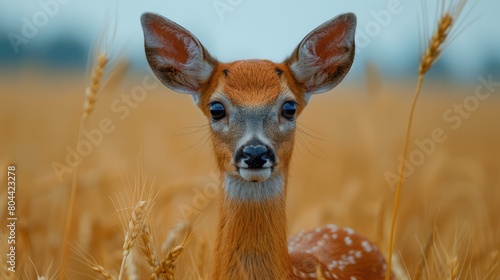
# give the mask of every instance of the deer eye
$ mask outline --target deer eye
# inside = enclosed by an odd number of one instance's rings
[[[213,120],[217,121],[225,117],[226,115],[224,106],[219,102],[212,102],[210,105],[210,113]]]
[[[296,103],[293,101],[288,101],[284,103],[282,107],[282,116],[286,119],[291,121],[295,119],[294,118],[296,113]]]

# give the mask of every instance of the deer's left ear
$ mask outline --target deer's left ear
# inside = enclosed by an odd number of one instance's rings
[[[321,25],[308,34],[301,42],[290,57],[285,61],[298,82],[303,85],[305,89],[306,99],[312,94],[325,92],[333,88],[342,81],[353,63],[355,51],[355,39],[356,17],[353,13],[347,13],[330,20]]]

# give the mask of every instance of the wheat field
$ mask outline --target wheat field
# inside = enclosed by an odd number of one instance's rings
[[[180,255],[174,266],[176,279],[207,279],[210,269],[210,254],[215,236],[217,175],[209,141],[207,122],[188,96],[171,92],[152,79],[148,89],[140,91],[150,73],[138,72],[110,80],[98,94],[92,111],[85,124],[83,141],[87,135],[95,135],[94,144],[82,148],[85,154],[78,165],[77,186],[69,235],[64,239],[65,222],[74,168],[54,170],[54,166],[68,165],[67,158],[75,148],[87,81],[81,73],[49,73],[31,67],[14,74],[1,74],[2,96],[0,106],[0,180],[4,186],[0,191],[2,221],[7,224],[7,167],[16,166],[16,273],[7,271],[9,246],[5,241],[9,234],[6,225],[1,230],[2,279],[55,279],[59,278],[63,243],[69,247],[64,275],[69,279],[118,279],[148,279],[152,273],[150,262],[154,254],[156,262],[168,259],[175,248]],[[500,117],[500,99],[492,86],[490,94],[477,97],[474,92],[483,83],[458,85],[433,80],[424,86],[415,114],[407,176],[403,186],[396,235],[394,262],[396,275],[402,279],[500,279],[500,215],[499,132],[497,121]],[[406,120],[415,82],[380,81],[370,70],[366,80],[356,85],[345,84],[326,94],[315,96],[299,119],[298,139],[293,158],[288,196],[289,235],[329,223],[350,227],[370,238],[387,254],[389,225],[395,185],[387,182],[387,173],[397,174],[404,138]],[[139,218],[147,230],[136,236],[121,270],[125,242],[131,239],[127,231]],[[141,201],[145,202],[139,216],[134,211]],[[95,136],[104,123],[101,138]],[[488,93],[484,85],[481,92]]]

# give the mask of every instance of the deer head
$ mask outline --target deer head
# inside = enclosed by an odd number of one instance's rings
[[[322,93],[332,89],[345,77],[353,62],[355,51],[354,37],[356,22],[356,16],[350,13],[341,15],[323,24],[308,34],[299,44],[289,58],[279,64],[266,60],[243,60],[226,63],[221,63],[212,57],[195,36],[179,25],[157,14],[146,13],[141,18],[144,35],[147,60],[158,79],[171,89],[177,92],[191,94],[195,103],[209,120],[213,147],[219,168],[226,181],[225,190],[230,197],[246,200],[256,200],[269,198],[285,192],[283,182],[287,179],[288,168],[294,145],[296,120],[313,94]],[[261,188],[248,188],[248,186],[264,186]]]

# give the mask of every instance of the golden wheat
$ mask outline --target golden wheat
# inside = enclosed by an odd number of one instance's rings
[[[429,45],[421,59],[421,62],[419,68],[419,75],[422,76],[426,74],[434,63],[435,63],[441,54],[442,47],[447,38],[453,23],[454,19],[450,14],[446,13],[441,18],[438,23],[437,28],[430,41]]]
[[[162,245],[162,251],[165,252],[169,252],[174,246],[179,236],[186,236],[186,232],[190,232],[190,227],[188,221],[182,220],[181,220],[170,230],[165,240]]]
[[[175,270],[177,261],[180,255],[184,249],[184,246],[180,245],[179,245],[170,250],[170,251],[166,257],[155,267],[155,271],[150,277],[150,279],[157,279],[161,277],[165,277],[165,279],[169,280],[173,280],[175,275]]]
[[[459,271],[458,262],[458,258],[456,255],[449,260],[449,280],[454,280],[458,279]]]
[[[322,273],[322,270],[320,265],[317,265],[316,268],[316,272],[317,280],[325,280],[325,279]]]
[[[163,151],[163,141],[170,141],[167,146],[177,147],[185,143],[167,138],[161,126],[175,130],[177,124],[185,125],[199,121],[193,111],[186,110],[182,99],[172,95],[172,102],[163,103],[159,89],[146,100],[142,109],[138,108],[126,123],[114,123],[127,128],[109,137],[109,143],[124,145],[116,151],[103,146],[92,163],[78,179],[78,192],[72,192],[66,216],[80,222],[80,225],[71,220],[65,224],[53,214],[65,212],[68,193],[60,191],[59,185],[50,179],[50,174],[39,175],[26,167],[22,180],[34,182],[32,186],[26,187],[18,197],[19,203],[23,205],[23,223],[19,225],[18,240],[22,240],[19,245],[18,268],[21,273],[10,273],[2,262],[0,279],[54,279],[54,277],[32,273],[37,268],[26,264],[28,256],[33,258],[39,267],[44,267],[44,260],[62,257],[62,265],[58,269],[61,279],[92,279],[81,272],[90,269],[96,273],[95,278],[116,279],[124,254],[128,249],[128,256],[125,261],[123,278],[130,278],[173,279],[176,273],[184,279],[205,279],[210,269],[208,255],[213,244],[196,230],[199,246],[183,243],[177,247],[179,237],[183,235],[188,225],[181,221],[167,233],[163,228],[178,221],[180,204],[192,202],[192,190],[203,185],[200,181],[186,179],[194,175],[204,176],[211,170],[200,163],[210,161],[209,156],[203,157],[194,164],[184,154],[172,155],[169,150]],[[420,216],[433,219],[435,213],[423,213],[421,206],[443,202],[442,194],[452,189],[458,197],[455,204],[446,205],[448,212],[464,210],[463,200],[475,202],[469,211],[485,206],[491,216],[484,220],[498,222],[497,157],[487,154],[497,146],[498,131],[493,128],[489,130],[488,121],[498,116],[498,100],[493,98],[481,110],[477,120],[470,120],[471,124],[483,124],[487,129],[464,127],[463,132],[471,136],[466,139],[460,138],[445,144],[446,148],[436,153],[433,163],[441,161],[442,165],[426,169],[425,176],[433,179],[432,184],[424,185],[426,191],[405,189],[416,199],[404,203],[405,211],[401,211],[401,229],[398,233],[399,246],[405,246],[419,234],[413,229],[405,231],[405,227],[409,227],[421,221]],[[300,180],[314,181],[306,191],[299,187],[290,191],[291,200],[290,215],[292,225],[301,228],[311,225],[320,213],[324,213],[324,219],[363,228],[360,232],[371,233],[381,245],[388,240],[384,239],[384,202],[379,209],[373,202],[373,198],[361,192],[353,194],[347,209],[341,214],[332,210],[331,199],[317,200],[323,196],[333,196],[339,189],[332,190],[331,185],[344,186],[344,178],[332,178],[331,173],[319,173],[323,167],[314,165],[305,154],[303,160],[293,162],[298,172],[295,178],[297,186],[302,186]],[[409,246],[400,250],[401,258],[391,258],[395,266],[404,266],[397,263],[405,259],[406,275],[396,274],[403,279],[410,279],[409,275],[415,275],[415,279],[500,279],[498,230],[490,229],[496,241],[483,248],[474,243],[470,249],[463,244],[453,245],[465,249],[461,252],[448,253],[445,244],[439,244],[429,237],[420,251]],[[132,208],[122,207],[110,209],[102,202],[120,187],[120,172],[113,166],[117,160],[137,157],[137,146],[145,146],[148,168],[160,174],[162,189],[155,214],[147,210],[141,218],[127,212],[131,217],[124,221],[125,238],[117,233],[120,229],[119,220],[111,213],[129,209],[134,210],[141,201],[147,201],[150,206],[154,199],[138,195],[132,199]],[[360,118],[357,114],[338,123],[335,119],[352,111],[374,113],[368,117],[381,118],[387,116],[378,112],[388,109],[361,96],[342,97],[333,102],[310,105],[319,108],[318,112],[325,112],[333,107],[339,110],[334,114],[305,113],[303,121],[321,132],[322,124],[317,124],[317,118],[330,118],[332,125],[355,127]],[[61,110],[59,98],[64,98],[63,104],[77,103],[74,97],[48,92],[42,98],[34,94],[13,96],[5,95],[5,104],[24,103],[27,109],[18,115],[8,110],[0,110],[0,114],[6,121],[2,122],[1,132],[9,132],[8,127],[13,121],[19,128],[36,126],[34,122],[27,122],[24,115],[44,105],[47,112],[56,111],[69,117],[79,117]],[[456,13],[445,13],[423,56],[418,75],[423,77],[439,57],[450,36],[450,31],[456,23]],[[345,145],[341,144],[326,147],[339,155],[338,162],[346,165],[350,176],[364,178],[378,171],[376,166],[364,169],[356,159],[374,147],[358,145]],[[45,166],[61,148],[61,143],[54,140],[59,138],[66,139],[73,123],[69,123],[57,131],[40,136],[40,144],[47,147],[47,151],[40,151],[40,156],[29,160],[35,166]],[[106,71],[101,72],[93,70],[86,93],[83,119],[95,113],[97,118],[110,112],[99,112],[93,107],[101,101],[102,82],[95,83],[95,77],[104,78]],[[457,101],[451,95],[424,100],[425,108],[436,114],[426,117],[425,129],[435,126],[435,116],[441,116],[442,108]],[[32,139],[39,131],[33,128],[13,136],[19,147],[10,145],[18,150],[25,150],[23,139]],[[83,265],[71,263],[72,258],[60,250],[68,244],[72,246],[81,246],[80,258],[73,258],[76,262],[80,261]],[[468,161],[478,166],[478,175],[466,168],[457,170],[450,163],[456,161]],[[131,243],[130,223],[134,219],[143,219],[143,225]],[[381,197],[385,196],[383,183],[367,180],[361,182],[375,186],[371,190]],[[382,135],[380,147],[391,152],[387,157],[397,154],[388,148],[393,136]],[[462,158],[453,156],[467,144],[479,147],[466,154],[461,154]],[[49,123],[57,123],[59,114],[40,114]],[[188,121],[168,118],[170,113],[178,116],[185,114],[192,117]],[[470,238],[475,241],[483,239],[480,230],[471,231]],[[211,220],[198,219],[208,225],[201,231],[210,236]],[[93,68],[110,68],[110,62],[99,63],[99,55]],[[193,256],[192,267],[183,262],[188,252]],[[0,167],[5,170],[5,161],[9,162],[11,155],[7,152],[7,158],[0,158]],[[394,129],[393,122],[381,123],[381,129]],[[155,244],[154,237],[167,236],[163,244]],[[396,83],[383,91],[401,91]],[[35,81],[32,87],[48,87],[48,84]],[[210,216],[215,211],[211,206],[202,211]],[[79,229],[78,234],[85,235],[86,239],[75,238],[75,229]],[[148,131],[146,144],[138,135],[143,135],[144,131]],[[443,22],[446,15],[451,16],[448,28]],[[318,204],[316,212],[310,212],[310,204]],[[454,239],[452,235],[444,234],[443,239],[447,241]],[[60,244],[62,228],[65,230],[64,243]],[[475,191],[469,196],[470,189],[460,188],[465,184]],[[367,110],[363,104],[376,107],[374,111]],[[179,188],[179,192],[171,192],[171,184]],[[103,95],[104,105],[112,95]],[[401,103],[394,99],[394,108],[399,108]],[[477,228],[479,223],[474,221],[469,228]],[[163,118],[151,118],[151,111]],[[368,220],[372,221],[373,216],[377,219],[374,227]],[[390,113],[399,116],[400,112],[395,109]],[[301,215],[307,217],[307,221],[297,219]],[[312,180],[308,173],[318,173]],[[441,222],[441,226],[446,230],[447,222]],[[357,135],[347,141],[354,143]],[[188,166],[190,170],[183,170],[182,166]],[[84,216],[80,204],[85,206]],[[84,258],[82,251],[91,257]],[[71,81],[71,89],[77,83]],[[134,243],[141,242],[140,249]],[[420,222],[419,228],[427,226]],[[415,127],[422,132],[425,128]],[[0,191],[0,198],[6,199]],[[64,79],[61,83],[70,83]],[[198,273],[192,273],[193,267]],[[311,220],[311,213],[316,216]],[[449,87],[451,93],[455,88]],[[4,179],[0,171],[0,179]],[[418,186],[420,181],[412,185]],[[364,205],[360,211],[359,205]]]
[[[486,207],[492,219],[471,221],[470,228],[480,228],[481,221],[491,223],[493,228],[483,231],[491,234],[492,242],[480,250],[474,244],[469,252],[458,254],[459,279],[498,279],[500,275],[498,267],[498,230],[495,226],[498,219],[497,157],[491,157],[485,149],[494,149],[496,142],[488,138],[498,136],[498,132],[488,120],[499,116],[498,110],[499,100],[493,99],[479,111],[476,121],[470,118],[471,126],[464,126],[463,132],[471,136],[466,139],[459,137],[446,143],[429,162],[431,166],[423,172],[426,177],[443,179],[425,184],[418,180],[408,181],[408,186],[420,186],[426,189],[405,188],[403,194],[410,198],[402,206],[397,247],[402,257],[392,261],[403,260],[408,267],[406,274],[413,276],[422,253],[414,241],[416,236],[422,238],[422,248],[426,245],[426,234],[424,230],[436,215],[433,211],[422,211],[422,206],[442,204],[449,213],[462,213]],[[159,89],[144,103],[146,110],[138,111],[134,117],[140,122],[128,125],[123,131],[109,136],[109,143],[124,143],[125,146],[113,151],[104,145],[99,150],[99,157],[88,161],[92,169],[81,174],[79,189],[76,200],[73,225],[80,228],[72,232],[70,246],[79,246],[95,258],[100,266],[116,279],[121,262],[124,236],[133,208],[138,200],[148,200],[148,196],[124,199],[127,203],[114,208],[105,204],[111,194],[124,191],[120,175],[130,173],[128,167],[117,171],[112,164],[117,158],[136,159],[139,146],[143,145],[143,139],[131,138],[124,142],[119,140],[138,133],[146,126],[148,131],[154,131],[148,137],[164,141],[164,132],[156,128],[163,126],[175,126],[178,120],[160,120],[152,122],[150,112],[163,112],[165,105],[157,100],[164,100]],[[335,160],[347,166],[353,176],[359,176],[369,188],[364,192],[354,193],[348,208],[340,214],[333,210],[331,197],[340,192],[344,182],[342,178],[331,178],[330,173],[320,173],[321,166],[313,166],[317,159],[302,155],[304,159],[294,163],[298,173],[294,179],[297,186],[290,191],[291,205],[290,209],[291,235],[295,233],[293,228],[304,228],[319,225],[324,221],[332,221],[357,228],[368,235],[375,236],[377,205],[372,197],[391,198],[384,182],[373,183],[369,180],[372,169],[351,166],[353,155],[360,158],[372,147],[355,145],[344,147],[343,143],[326,147],[340,156]],[[55,213],[64,211],[66,194],[53,187],[51,181],[43,181],[27,169],[24,178],[34,182],[32,187],[17,197],[23,205],[25,229],[18,232],[20,238],[27,241],[21,244],[19,270],[26,270],[27,279],[36,279],[33,268],[22,263],[26,255],[31,256],[39,268],[46,268],[45,260],[57,259],[60,247],[52,245],[54,241],[59,240],[63,223]],[[158,261],[168,254],[160,250],[163,241],[179,218],[179,205],[192,202],[193,188],[203,186],[204,180],[186,178],[185,171],[177,171],[184,166],[197,168],[183,153],[163,159],[160,152],[154,145],[144,153],[155,152],[154,157],[147,157],[147,168],[159,173],[160,194],[155,202],[155,209],[147,216]],[[206,208],[196,227],[196,236],[203,245],[202,235],[206,245],[200,246],[190,243],[179,258],[175,272],[177,279],[201,279],[191,270],[199,268],[208,276],[210,271],[210,257],[202,257],[210,254],[213,243],[213,217],[217,209],[212,206]],[[335,126],[347,125],[355,128],[358,117],[349,118],[341,121],[336,118],[353,110],[360,112],[373,105],[363,96],[349,95],[353,96],[319,105],[317,110]],[[416,135],[435,127],[435,117],[440,116],[443,108],[457,101],[453,94],[436,97],[444,88],[435,89],[431,87],[432,93],[420,101],[429,113],[416,128]],[[81,265],[77,263],[81,257],[72,258],[70,251],[65,279],[105,279],[99,272],[88,277],[81,276],[96,264]],[[456,170],[454,154],[460,152],[465,144],[478,147],[462,154],[461,161],[469,160],[481,165],[479,177],[468,177],[469,172],[465,169]],[[34,159],[33,164],[38,165],[53,154],[60,144],[49,145],[54,139],[68,137],[70,122],[58,134],[43,136],[40,140],[47,148],[47,152],[41,151],[40,159]],[[428,259],[436,264],[421,279],[447,279],[449,275],[449,264],[445,261],[440,265],[433,256]],[[147,279],[152,273],[143,254],[137,251],[135,261],[140,279]],[[463,221],[463,217],[458,216],[441,215],[444,219],[436,223],[446,242],[453,240],[453,234],[448,234],[447,219]],[[63,95],[57,92],[53,95],[45,94],[47,111],[56,111],[59,105],[55,101]],[[301,121],[320,131],[321,126],[313,127],[321,114],[311,113]],[[174,115],[183,114],[184,102],[180,97],[172,108]],[[381,150],[389,150],[392,135],[382,135]],[[208,163],[206,169],[200,168],[191,172],[204,179],[212,167]],[[306,176],[309,171],[316,174],[308,191],[300,187],[311,178]],[[472,240],[480,241],[484,238],[480,229],[470,234]],[[381,130],[393,128],[394,122],[385,122],[381,124]],[[23,279],[24,275],[9,273],[6,279]],[[124,227],[120,225],[119,213],[127,213]],[[73,234],[87,234],[92,234],[83,242]],[[385,90],[399,93],[402,88],[392,85]],[[448,204],[451,189],[459,198]],[[187,256],[200,257],[198,263],[186,261]],[[32,105],[28,103],[28,110],[42,104],[36,98]],[[177,141],[167,144],[178,148],[186,141]],[[169,191],[173,185],[184,190],[174,194]],[[324,114],[331,106],[338,112],[332,115]],[[77,223],[88,214],[91,223]],[[402,107],[404,99],[394,101],[394,107]],[[78,101],[74,96],[64,100],[77,105]],[[94,110],[96,119],[107,113]],[[491,130],[473,128],[480,123]],[[26,131],[26,138],[32,137],[36,131]],[[469,180],[467,189],[461,187],[463,180]],[[389,152],[391,157],[397,157],[395,148]],[[375,111],[372,118],[379,118],[383,115]],[[431,165],[443,161],[443,168]],[[467,88],[457,91],[462,94],[469,93]],[[376,110],[386,109],[382,104],[378,104]],[[211,162],[208,155],[199,160]],[[390,113],[402,116],[402,110]],[[354,142],[357,134],[347,139]],[[359,205],[363,205],[363,212],[358,211]],[[310,205],[316,205],[317,211],[311,209]],[[97,102],[108,102],[104,97]],[[475,202],[465,207],[464,202]],[[474,190],[474,195],[470,196],[468,191]],[[47,211],[34,211],[41,207]],[[135,245],[143,243],[138,238]],[[46,219],[48,214],[55,219]],[[446,154],[438,155],[444,149]],[[433,278],[427,275],[444,277]],[[73,117],[80,117],[73,112]]]
[[[453,14],[446,10],[438,22],[437,27],[420,62],[417,85],[413,101],[410,110],[406,130],[401,166],[399,172],[399,176],[395,193],[393,212],[390,231],[389,242],[387,270],[385,279],[388,280],[391,278],[392,254],[394,249],[395,229],[401,194],[401,191],[409,148],[410,138],[416,104],[419,98],[425,75],[435,62],[439,59],[442,49],[441,49],[446,40],[451,29],[456,21],[466,0],[462,0],[457,6],[449,8],[456,11]],[[443,4],[444,6],[445,0],[443,0]]]
[[[202,237],[200,241],[200,248],[198,254],[197,253],[198,258],[197,263],[197,267],[198,277],[201,279],[205,279],[206,275],[205,271],[207,259],[207,243],[206,238]]]
[[[500,273],[496,274],[495,272],[499,271],[500,264],[500,260],[499,255],[497,250],[493,249],[493,252],[491,252],[490,257],[491,257],[490,262],[486,265],[486,269],[485,270],[487,275],[491,277],[493,277],[496,275],[499,279],[500,277]]]
[[[143,229],[145,221],[147,214],[148,202],[140,200],[136,205],[132,213],[132,217],[128,224],[128,227],[125,236],[123,247],[123,257],[121,266],[118,278],[118,280],[122,279],[125,268],[126,262],[131,250],[135,243],[137,236],[139,236]]]
[[[136,280],[140,279],[138,274],[138,270],[136,264],[136,259],[135,254],[136,256],[136,251],[132,249],[126,259],[125,271],[126,275],[126,279],[131,280]]]
[[[86,89],[84,104],[84,109],[80,121],[80,125],[77,138],[77,141],[74,148],[77,149],[77,145],[81,140],[82,136],[82,132],[85,126],[87,119],[93,108],[95,101],[95,97],[100,88],[100,82],[103,76],[108,60],[106,53],[102,52],[93,68],[93,72],[91,80],[91,86]],[[72,228],[73,212],[74,203],[77,190],[77,184],[79,168],[78,164],[73,170],[72,182],[67,206],[65,227],[63,236],[63,240],[61,259],[61,264],[60,268],[61,270],[59,279],[63,280],[67,261],[68,245],[71,228]]]
[[[431,251],[434,245],[434,237],[435,231],[432,231],[428,236],[424,247],[422,251],[422,254],[417,265],[413,279],[418,280],[423,279],[423,276],[424,270],[427,264],[430,260]]]
[[[90,84],[86,89],[85,96],[86,97],[84,102],[82,119],[87,119],[93,108],[96,101],[96,97],[101,88],[100,86],[105,70],[106,66],[109,61],[107,54],[103,52],[99,56],[95,66],[92,73]]]
[[[410,274],[406,265],[402,259],[401,255],[393,255],[393,269],[392,269],[395,279],[402,280],[407,280],[414,279],[409,277]]]
[[[154,243],[154,240],[151,231],[150,226],[146,223],[143,228],[142,232],[141,233],[141,238],[142,244],[141,249],[150,267],[152,272],[154,272],[155,268],[158,264],[158,259]]]
[[[90,266],[90,268],[91,270],[97,273],[106,279],[111,280],[115,280],[117,279],[113,276],[112,276],[110,272],[103,267],[99,265],[95,264],[96,265]]]

